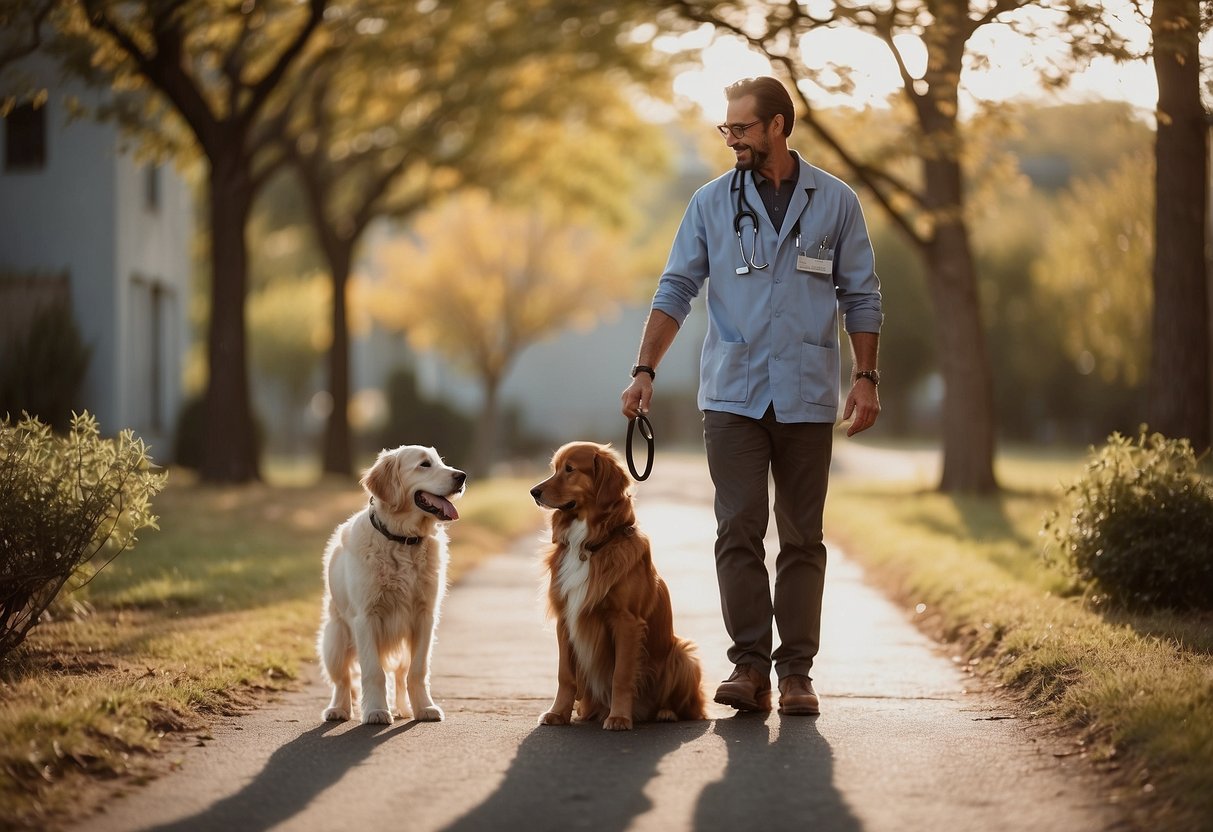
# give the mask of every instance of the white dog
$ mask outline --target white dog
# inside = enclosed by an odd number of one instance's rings
[[[362,484],[371,496],[369,505],[336,528],[324,555],[326,594],[317,648],[333,691],[331,703],[321,714],[326,722],[350,719],[354,694],[352,677],[355,660],[361,672],[361,711],[363,724],[390,724],[394,718],[386,687],[386,669],[394,672],[394,699],[399,716],[439,722],[445,715],[430,697],[429,662],[446,581],[447,539],[444,523],[460,516],[450,501],[462,493],[467,474],[445,465],[433,447],[405,446],[381,452],[375,464],[363,475]],[[406,688],[411,711],[403,696]]]

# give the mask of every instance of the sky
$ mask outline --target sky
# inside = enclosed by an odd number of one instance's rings
[[[970,112],[977,101],[1035,99],[1053,103],[1099,99],[1125,100],[1147,113],[1153,112],[1157,91],[1152,65],[1146,61],[1118,65],[1108,59],[1098,59],[1074,76],[1064,92],[1045,92],[1040,82],[1038,68],[1052,55],[1062,58],[1066,47],[1057,40],[1035,44],[999,25],[984,26],[971,41],[972,52],[989,56],[987,68],[966,70],[962,80],[963,107]],[[815,88],[809,91],[812,98],[823,105],[880,106],[901,84],[893,58],[881,42],[859,31],[835,29],[811,34],[802,40],[801,49],[809,66],[827,71],[832,64],[851,66],[855,92],[849,96],[825,94]],[[770,73],[770,63],[735,37],[712,38],[710,26],[678,38],[664,36],[654,43],[659,48],[688,47],[701,50],[702,68],[681,73],[675,81],[675,93],[700,105],[709,121],[722,121],[725,108],[723,87],[741,77]],[[926,51],[915,35],[904,35],[897,41],[912,74],[920,74]],[[1126,10],[1121,15],[1121,29],[1139,49],[1149,46],[1149,28]]]

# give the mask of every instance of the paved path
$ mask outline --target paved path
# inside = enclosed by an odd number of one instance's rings
[[[205,746],[184,752],[180,767],[78,825],[80,830],[294,830],[397,829],[411,832],[501,830],[821,830],[849,832],[931,830],[1065,832],[1121,829],[1119,819],[1081,763],[1061,757],[999,698],[965,691],[966,677],[893,606],[864,584],[861,572],[841,551],[830,551],[821,652],[814,674],[824,713],[818,718],[741,715],[714,703],[705,722],[639,726],[633,733],[607,733],[595,725],[540,727],[535,722],[555,691],[554,633],[540,612],[536,541],[528,540],[469,575],[448,597],[434,662],[433,689],[448,718],[444,723],[367,726],[319,722],[328,695],[316,680],[271,707],[215,725]],[[712,517],[705,471],[696,464],[659,462],[654,478],[638,488],[638,513],[672,593],[677,631],[699,643],[708,693],[729,673],[711,558]]]

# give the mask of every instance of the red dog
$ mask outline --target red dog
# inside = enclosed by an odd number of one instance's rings
[[[552,547],[547,555],[549,612],[555,617],[559,652],[558,689],[550,709],[539,718],[542,725],[568,725],[576,702],[579,720],[601,720],[606,730],[631,730],[634,722],[706,719],[700,668],[692,643],[675,635],[669,591],[653,565],[648,537],[637,529],[628,476],[618,456],[608,446],[576,441],[559,448],[552,460],[553,475],[530,490],[538,505],[553,510],[550,519]]]

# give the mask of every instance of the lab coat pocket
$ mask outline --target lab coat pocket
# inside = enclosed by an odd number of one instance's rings
[[[704,390],[706,398],[717,401],[742,402],[747,400],[749,391],[748,374],[749,367],[748,354],[748,345],[743,342],[719,342],[712,352],[707,363]]]
[[[836,407],[838,394],[833,380],[837,375],[838,362],[835,349],[805,342],[801,346],[800,383],[801,399],[806,402]]]

